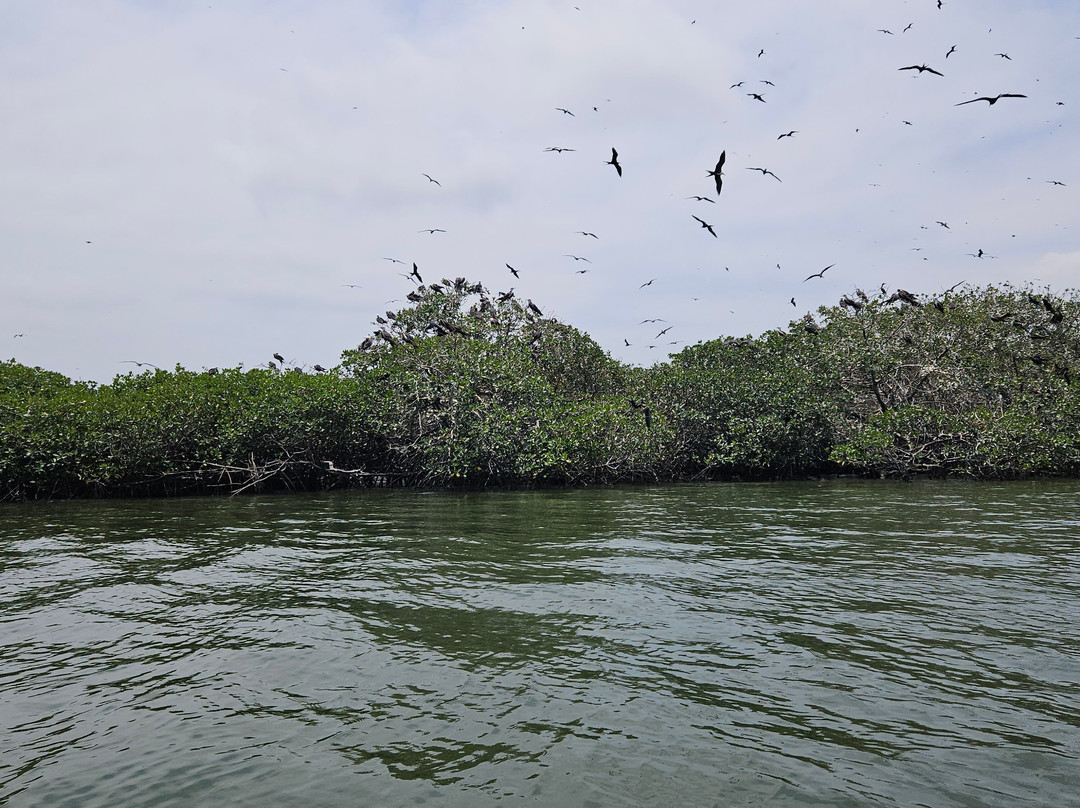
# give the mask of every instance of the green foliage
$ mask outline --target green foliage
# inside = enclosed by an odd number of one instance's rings
[[[399,484],[439,486],[574,485],[640,480],[791,478],[823,473],[963,475],[984,478],[1080,473],[1080,305],[1074,292],[1061,297],[1044,290],[987,287],[950,292],[935,300],[908,294],[862,294],[758,338],[720,339],[690,347],[649,369],[627,367],[613,360],[590,337],[509,294],[492,297],[482,286],[459,279],[419,287],[409,295],[412,305],[378,318],[378,328],[327,374],[234,368],[208,374],[182,369],[128,374],[100,387],[11,361],[0,364],[0,498],[131,495]]]

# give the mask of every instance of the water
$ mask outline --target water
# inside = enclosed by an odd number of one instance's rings
[[[1080,484],[905,484],[830,482],[771,485],[705,485],[575,491],[469,494],[368,491],[266,498],[12,505],[0,507],[0,804],[11,806],[745,806],[1080,806]]]

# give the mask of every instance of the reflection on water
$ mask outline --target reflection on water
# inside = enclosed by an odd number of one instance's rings
[[[1080,792],[1080,484],[1066,483],[990,485],[832,482],[770,485],[704,485],[574,491],[465,494],[372,491],[251,499],[30,504],[0,508],[0,802],[13,806],[378,805],[726,806],[745,805],[1064,806]]]

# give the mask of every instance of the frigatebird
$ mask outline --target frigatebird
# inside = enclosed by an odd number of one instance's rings
[[[748,93],[747,96],[759,101],[763,103],[766,103],[762,95],[755,93]]]
[[[702,228],[707,229],[714,237],[718,237],[714,230],[713,226],[693,214],[692,217],[701,224]]]
[[[283,364],[285,360],[283,356],[279,353],[275,352],[273,356],[278,362]]]
[[[836,264],[833,264],[826,267],[819,272],[811,275],[806,278],[803,282],[807,282],[809,280],[813,278],[822,278],[824,274],[828,269],[832,268]]]
[[[577,150],[575,149],[564,147],[548,147],[543,150],[546,152],[554,152],[561,153],[567,151],[573,152]]]
[[[764,177],[766,175],[772,176],[780,182],[783,182],[774,173],[769,170],[764,168],[754,167],[748,167],[747,170],[754,170],[762,172]]]
[[[721,172],[726,159],[726,149],[721,154],[715,168],[707,173],[707,176],[712,176],[715,180],[717,195],[720,195],[722,188],[722,179]]]
[[[943,74],[925,64],[920,65],[914,65],[900,68],[897,70],[917,70],[920,75],[924,72],[929,72],[939,76],[943,76]]]
[[[514,276],[515,278],[519,278],[520,277],[518,271],[513,267],[507,263],[505,264],[510,271]]]
[[[796,132],[797,134],[798,130],[791,130],[790,132],[783,134],[782,134],[776,139],[778,140],[782,139],[786,137],[792,137]]]
[[[563,113],[572,116],[570,117],[574,117],[574,113],[573,113],[567,109],[563,108],[556,108],[557,111],[563,112]]]
[[[612,151],[612,156],[610,160],[605,163],[612,165],[616,168],[617,172],[620,177],[622,176],[622,168],[618,161],[618,155],[616,150],[613,146]]]
[[[426,229],[422,229],[417,232],[426,232],[430,234],[439,233],[443,233],[447,232],[443,229],[435,228],[430,228]]]
[[[1000,98],[1026,98],[1027,96],[1023,94],[1003,93],[993,97],[980,97],[954,105],[957,106],[973,103],[979,101],[987,101],[992,107]]]
[[[430,182],[435,184],[440,187],[441,187],[441,183],[433,178],[429,175],[425,173],[421,174],[426,177]]]

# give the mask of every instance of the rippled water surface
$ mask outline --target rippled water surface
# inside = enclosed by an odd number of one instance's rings
[[[705,485],[577,491],[461,494],[373,491],[242,499],[53,503],[0,507],[0,803],[12,806],[708,806],[1080,806],[1080,484],[828,483]]]

